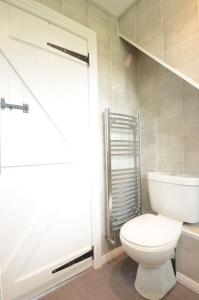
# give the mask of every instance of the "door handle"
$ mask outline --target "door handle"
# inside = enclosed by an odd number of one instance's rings
[[[18,110],[22,110],[24,114],[25,113],[29,113],[29,106],[30,105],[23,103],[23,105],[19,105],[6,103],[5,99],[3,98],[1,98],[1,102],[0,107],[1,105],[1,110],[5,110],[7,108],[11,110],[15,109]]]

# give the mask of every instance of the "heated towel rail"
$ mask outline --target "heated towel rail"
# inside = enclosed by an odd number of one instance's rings
[[[104,117],[105,139],[105,147],[106,191],[107,220],[106,233],[106,237],[111,244],[116,244],[116,236],[118,231],[124,223],[128,221],[141,213],[140,188],[140,151],[139,128],[139,116],[132,116],[116,113],[112,113],[109,109],[105,109]]]

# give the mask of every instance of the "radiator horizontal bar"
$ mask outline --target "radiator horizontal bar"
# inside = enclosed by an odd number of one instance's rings
[[[116,172],[116,175],[119,171],[119,173],[132,172],[138,172],[138,168],[128,168],[124,169],[114,169],[110,171],[115,174]]]
[[[113,187],[112,185],[112,194],[113,196],[119,194],[123,193],[122,192],[123,190],[125,194],[125,189],[126,191],[128,188],[129,192],[131,190],[137,189],[136,188],[138,184],[137,183],[133,183],[129,186],[123,186],[119,187],[121,186]]]
[[[129,146],[123,147],[125,146],[121,147],[115,146],[116,147],[111,147],[110,149],[111,155],[117,153],[131,153],[132,155],[136,154],[137,151],[138,153],[138,149],[131,147],[127,147]]]
[[[133,188],[130,192],[121,192],[116,194],[112,194],[112,198],[114,202],[119,201],[119,200],[129,196],[129,197],[133,197],[137,192],[137,188]]]
[[[111,179],[114,181],[118,181],[118,180],[122,179],[126,180],[124,179],[128,178],[126,179],[131,178],[135,178],[139,176],[137,172],[130,172],[126,173],[120,173],[116,174],[112,173],[111,175]]]
[[[116,143],[122,144],[123,143],[133,144],[134,146],[134,141],[132,140],[133,141],[129,140],[111,140],[111,142],[110,140],[111,144]]]
[[[114,144],[116,145],[111,145],[110,148],[111,151],[122,151],[122,150],[126,151],[130,150],[130,151],[134,150],[134,151],[138,150],[138,148],[131,145],[118,145]]]
[[[113,120],[112,118],[111,125],[112,126],[118,125],[127,126],[134,127],[137,125],[131,121],[127,120],[123,120],[114,118]]]
[[[137,194],[135,191],[134,195],[129,195],[131,196],[127,195],[119,197],[113,198],[113,206],[120,204],[122,205],[128,201],[137,201]]]
[[[112,226],[112,231],[114,232],[118,230],[120,230],[121,226],[132,219],[133,218],[139,215],[136,213],[131,216],[125,219],[118,222],[113,223]]]
[[[137,182],[130,180],[132,181],[129,181],[121,183],[116,184],[112,184],[112,191],[116,191],[122,189],[130,188],[134,187],[138,184],[138,180]]]
[[[133,176],[131,177],[136,176],[140,175],[139,174],[136,170],[135,171],[131,171],[121,172],[117,171],[119,172],[112,172],[111,174],[112,178],[116,178],[115,179],[122,177],[123,178],[126,176]]]
[[[136,201],[131,201],[131,204],[129,201],[128,203],[124,205],[119,207],[118,205],[117,207],[115,206],[113,207],[112,214],[118,213],[122,212],[123,214],[125,210],[127,210],[131,209],[131,211],[133,211],[135,207],[136,210],[136,205],[137,205]]]
[[[137,120],[137,117],[124,114],[118,113],[112,113],[112,111],[109,115],[110,117],[114,116],[113,117],[117,116],[131,119],[136,120]]]
[[[119,116],[113,115],[115,116],[110,116],[110,121],[112,122],[119,121],[133,123],[133,122],[136,123],[136,122],[137,121],[132,118],[125,117]]]
[[[118,217],[117,221],[115,218],[113,221],[113,227],[120,225],[118,224],[123,224],[132,219],[132,218],[137,216],[138,214],[138,210],[134,210],[136,211],[132,212],[132,214],[127,216],[122,219],[121,218],[119,219]]]
[[[136,208],[137,204],[136,200],[134,201],[130,200],[132,201],[125,202],[127,203],[120,205],[115,206],[117,205],[113,205],[113,211],[116,212],[119,210],[122,210],[129,207],[134,207],[135,206]]]
[[[129,209],[122,210],[115,212],[113,210],[112,215],[112,216],[115,220],[119,220],[125,218],[126,218],[126,216],[132,215],[134,212],[135,211],[131,208],[127,208]]]
[[[113,123],[109,126],[111,126],[111,128],[120,127],[125,128],[129,128],[134,129],[134,125],[130,123],[128,123],[130,124],[121,122],[119,123]]]
[[[126,222],[130,220],[137,215],[137,211],[133,212],[132,212],[123,216],[124,217],[119,217],[115,218],[115,220],[113,222],[113,226],[126,223]]]
[[[115,192],[112,194],[112,198],[115,199],[116,199],[122,196],[129,195],[129,196],[134,194],[132,193],[136,191],[136,189],[130,189],[127,191],[121,191]]]
[[[117,197],[122,195],[123,196],[124,196],[129,193],[130,194],[133,192],[137,193],[137,190],[135,184],[134,186],[128,187],[123,188],[115,190],[116,189],[112,190],[112,197],[115,199],[119,198]]]
[[[136,181],[134,180],[139,180],[139,176],[137,175],[132,175],[134,176],[128,175],[124,176],[121,176],[116,178],[111,176],[112,181],[112,185],[125,184],[127,182]]]
[[[115,126],[111,126],[111,128],[116,129],[126,130],[130,130],[134,128],[133,127],[129,127]]]
[[[130,144],[125,144],[127,145],[123,144],[119,145],[120,144],[114,144],[116,145],[112,145],[110,146],[111,150],[116,150],[114,149],[118,150],[116,149],[121,150],[122,149],[127,150],[125,149],[129,150],[127,149],[133,150],[131,149],[136,149],[136,147],[134,147],[134,146]]]
[[[127,173],[122,172],[121,173],[117,173],[116,175],[116,173],[112,173],[111,176],[112,180],[117,181],[121,179],[130,178],[134,178],[139,176],[140,175],[136,172],[125,172]]]
[[[112,215],[112,216],[116,216],[117,212],[119,214],[124,212],[125,211],[129,210],[132,211],[136,209],[136,207],[137,203],[135,202],[132,203],[124,206],[123,207],[113,208]]]
[[[115,179],[116,178],[112,178],[112,186],[115,187],[113,186],[124,185],[130,183],[136,183],[138,181],[139,183],[139,178],[138,176],[134,176],[132,177],[128,177],[122,178],[122,177]]]
[[[127,156],[132,155],[135,153],[133,152],[127,152],[129,153],[125,152],[127,153],[112,153],[113,156]]]

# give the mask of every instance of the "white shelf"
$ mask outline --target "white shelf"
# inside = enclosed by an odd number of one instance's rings
[[[199,223],[195,224],[185,224],[183,225],[183,229],[182,231],[184,235],[188,236],[197,240],[199,240]]]

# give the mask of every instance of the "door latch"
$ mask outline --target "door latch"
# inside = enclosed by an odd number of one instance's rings
[[[29,113],[29,105],[24,103],[22,104],[24,105],[19,105],[6,103],[4,98],[1,98],[1,110],[5,110],[7,108],[11,110],[15,109],[18,110],[22,110],[24,114],[25,113]]]

